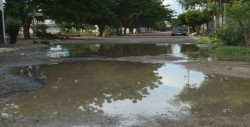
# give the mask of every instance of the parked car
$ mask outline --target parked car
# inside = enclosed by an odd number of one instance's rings
[[[171,36],[179,35],[183,35],[186,36],[187,34],[187,29],[185,27],[181,26],[177,26],[173,27],[173,28],[171,32]]]

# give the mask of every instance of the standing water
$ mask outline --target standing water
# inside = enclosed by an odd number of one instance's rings
[[[94,115],[101,116],[126,116],[130,117],[136,115],[151,117],[160,115],[172,119],[177,119],[192,116],[202,117],[217,116],[239,116],[249,114],[250,100],[250,91],[249,79],[245,79],[229,77],[217,75],[205,74],[201,72],[188,69],[180,65],[167,62],[155,64],[151,63],[121,62],[113,60],[105,60],[106,57],[118,57],[137,56],[170,54],[174,56],[189,58],[183,52],[191,49],[195,51],[198,49],[192,46],[166,45],[94,45],[65,45],[60,47],[60,51],[70,57],[103,57],[103,60],[88,60],[80,62],[63,62],[58,64],[46,65],[41,65],[25,67],[13,68],[12,72],[23,77],[27,77],[40,80],[37,80],[44,85],[44,88],[22,95],[0,106],[1,116],[30,117],[47,117],[52,118],[90,116]]]

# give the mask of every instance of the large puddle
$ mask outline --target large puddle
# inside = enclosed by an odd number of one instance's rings
[[[15,73],[22,76],[26,76],[38,79],[46,86],[36,91],[25,94],[1,106],[2,115],[7,116],[25,116],[52,117],[77,116],[100,115],[136,115],[155,116],[160,115],[172,118],[179,118],[187,116],[197,116],[201,117],[214,116],[233,116],[244,115],[250,113],[250,90],[249,79],[244,79],[220,76],[216,75],[208,75],[195,71],[187,69],[181,65],[169,64],[156,64],[112,61],[88,61],[69,63],[62,63],[54,65],[43,65],[18,68],[14,68]]]
[[[180,44],[87,44],[83,45],[77,44],[72,45],[70,44],[67,44],[63,45],[58,45],[50,48],[51,52],[48,56],[55,57],[67,57],[76,58],[83,57],[87,57],[116,58],[122,57],[137,56],[150,56],[167,55],[171,55],[177,57],[181,57],[186,59],[195,60],[202,60],[200,59],[207,60],[209,56],[209,55],[205,53],[200,53],[200,48],[193,44],[184,44],[178,45]]]
[[[250,79],[246,79],[204,74],[204,73],[188,69],[181,65],[173,64],[176,62],[165,61],[157,63],[153,62],[144,63],[142,62],[123,62],[115,59],[123,57],[140,56],[135,59],[145,56],[151,56],[168,55],[183,58],[183,62],[190,60],[208,61],[213,59],[205,52],[201,53],[200,48],[195,45],[187,44],[177,45],[179,44],[151,44],[139,45],[135,44],[129,45],[120,45],[116,44],[101,45],[97,44],[89,45],[60,45],[51,47],[48,55],[56,60],[63,57],[78,58],[94,58],[92,59],[85,59],[75,62],[56,62],[50,65],[41,65],[13,68],[12,69],[13,74],[18,75],[24,78],[31,78],[43,84],[43,88],[20,96],[0,106],[0,115],[5,117],[12,116],[20,118],[26,117],[53,118],[69,117],[72,118],[88,116],[120,116],[134,119],[133,116],[153,117],[158,116],[171,119],[178,119],[191,116],[200,117],[242,116],[250,113]]]

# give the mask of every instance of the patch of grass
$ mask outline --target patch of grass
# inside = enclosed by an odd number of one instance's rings
[[[217,57],[218,60],[235,61],[248,61],[250,58],[250,48],[245,47],[229,46],[220,46],[216,48],[212,51],[212,54]]]
[[[233,54],[235,55],[240,54],[238,55],[243,54],[250,54],[250,48],[244,47],[229,46],[224,46],[216,48],[216,53],[223,54]]]
[[[206,37],[208,38],[204,38],[197,41],[198,44],[211,44],[220,43],[220,40],[217,38],[213,38],[215,37],[211,38],[213,37]]]

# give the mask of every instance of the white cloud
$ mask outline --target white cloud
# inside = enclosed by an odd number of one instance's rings
[[[164,0],[163,4],[164,3],[166,5],[170,5],[170,8],[175,11],[177,15],[183,13],[183,10],[177,1],[178,0]]]
[[[169,5],[173,4],[174,0],[164,0],[164,4],[166,5],[169,4]]]

